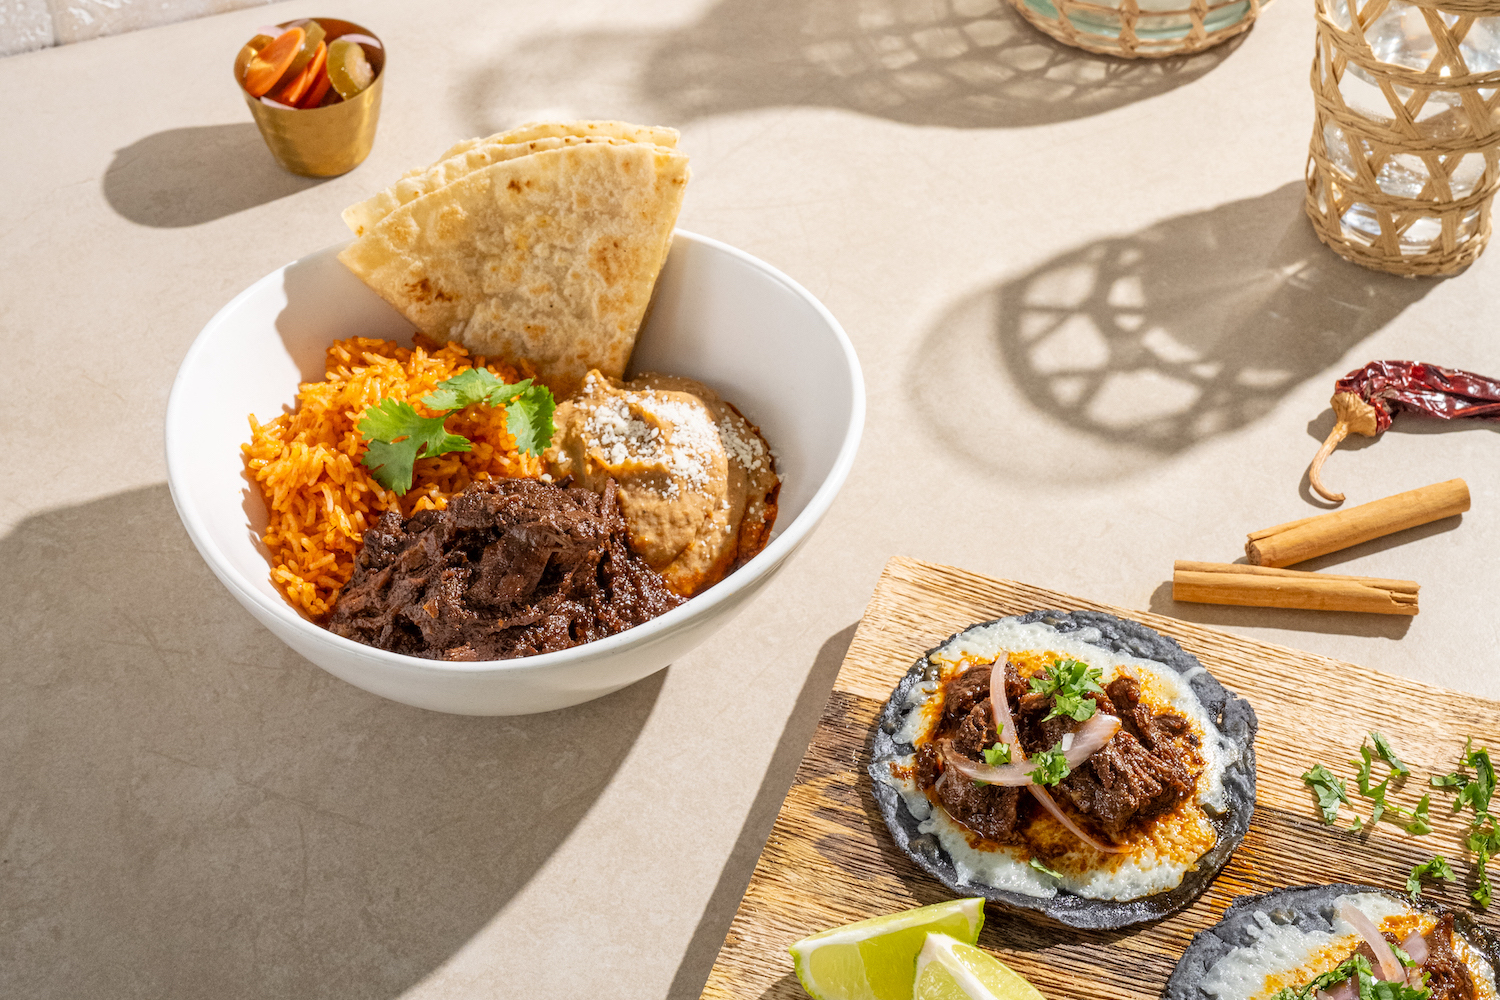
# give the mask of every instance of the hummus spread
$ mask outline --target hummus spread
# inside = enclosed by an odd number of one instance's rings
[[[559,405],[554,416],[556,431],[543,461],[554,479],[571,476],[577,484],[602,493],[611,478],[617,483],[630,546],[677,593],[687,597],[712,585],[764,548],[775,518],[780,483],[768,447],[757,428],[709,388],[690,379],[648,373],[628,383],[591,371],[578,394]]]

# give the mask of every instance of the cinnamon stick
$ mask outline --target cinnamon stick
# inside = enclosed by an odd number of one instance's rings
[[[1403,530],[1462,513],[1470,509],[1470,494],[1464,479],[1452,479],[1344,510],[1298,520],[1249,534],[1245,550],[1250,563],[1258,566],[1283,567]]]
[[[1173,599],[1184,602],[1329,611],[1339,611],[1405,615],[1418,615],[1418,583],[1410,581],[1317,573],[1247,565],[1175,561],[1173,578]]]

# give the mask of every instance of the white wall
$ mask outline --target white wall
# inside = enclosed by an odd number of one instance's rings
[[[35,50],[57,44],[65,44],[267,3],[272,0],[0,0],[0,56]]]

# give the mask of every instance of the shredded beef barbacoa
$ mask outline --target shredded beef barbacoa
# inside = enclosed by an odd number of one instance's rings
[[[372,646],[431,659],[456,660],[504,659],[560,650],[612,635],[643,623],[683,603],[629,547],[613,481],[601,494],[535,480],[514,479],[475,483],[450,500],[445,511],[420,511],[408,519],[389,511],[365,535],[353,578],[340,594],[326,626],[335,633]]]
[[[1108,839],[1119,839],[1131,828],[1171,809],[1194,792],[1196,763],[1184,748],[1198,745],[1186,719],[1172,712],[1157,713],[1141,702],[1139,683],[1125,676],[1110,683],[1103,693],[1091,694],[1098,712],[1120,716],[1123,726],[1113,739],[1054,787],[1052,795]],[[916,780],[958,822],[984,838],[1001,844],[1020,841],[1028,810],[1034,807],[1018,788],[981,785],[951,769],[944,769],[936,742],[949,737],[956,753],[984,763],[983,751],[999,742],[990,698],[990,667],[978,665],[949,680],[943,693],[943,712],[930,742],[917,748]],[[1053,706],[1053,696],[1033,693],[1009,662],[1005,671],[1007,697],[1022,748],[1028,756],[1054,747],[1081,724],[1068,717],[1044,719]]]

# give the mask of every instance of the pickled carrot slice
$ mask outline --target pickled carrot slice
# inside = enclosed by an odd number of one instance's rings
[[[323,64],[319,66],[306,94],[297,106],[304,109],[318,108],[331,86],[331,80],[327,71],[326,57]]]
[[[326,64],[327,47],[320,41],[311,59],[301,71],[290,77],[268,96],[286,105],[297,106],[308,91],[314,78],[323,71]]]
[[[282,77],[300,50],[304,36],[303,29],[294,26],[278,36],[256,54],[246,67],[244,85],[247,92],[256,97],[266,94]]]

